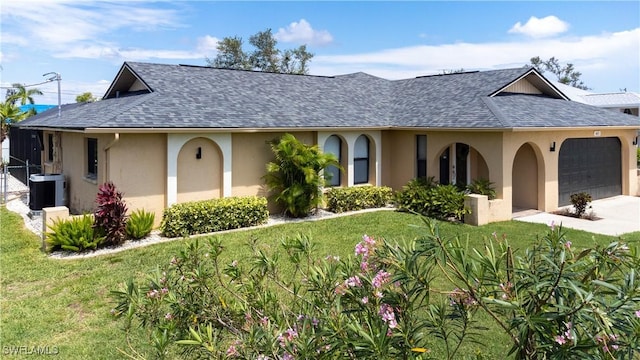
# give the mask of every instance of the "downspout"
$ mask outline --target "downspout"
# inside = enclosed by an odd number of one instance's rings
[[[104,149],[105,157],[105,169],[104,167],[105,180],[104,182],[110,181],[109,166],[109,155],[108,150],[119,141],[120,136],[119,133],[114,133],[114,138],[111,142],[106,145]]]

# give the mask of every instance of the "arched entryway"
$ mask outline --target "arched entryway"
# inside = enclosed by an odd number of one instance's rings
[[[222,197],[222,176],[223,172],[222,163],[222,157],[220,149],[214,142],[206,138],[198,137],[190,140],[182,146],[178,156],[177,165],[177,202],[183,202],[209,199]]]
[[[540,209],[539,198],[539,193],[544,189],[539,189],[538,184],[544,170],[540,169],[538,158],[534,149],[529,143],[524,143],[518,150],[515,155],[512,170],[512,205],[513,209],[521,210],[530,209]]]
[[[489,179],[489,173],[487,164],[480,152],[468,144],[462,143],[454,143],[445,148],[441,153],[439,158],[440,168],[438,181],[442,184],[454,184],[462,186],[466,185],[477,179]]]

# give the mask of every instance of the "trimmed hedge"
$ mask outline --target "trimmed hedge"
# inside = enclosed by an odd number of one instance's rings
[[[267,221],[269,214],[267,207],[267,198],[253,196],[251,197],[232,197],[176,204],[164,210],[160,228],[164,236],[171,237],[194,235],[258,225]]]
[[[464,207],[464,201],[465,193],[457,189],[455,185],[446,185],[436,184],[432,177],[427,179],[414,179],[408,182],[400,191],[396,192],[396,205],[399,211],[403,211],[414,212],[432,218],[447,220],[453,218],[461,220],[465,214],[470,213],[469,209]]]
[[[332,212],[339,213],[349,211],[360,210],[370,208],[378,208],[386,206],[392,199],[392,189],[388,187],[362,186],[356,186],[358,187],[332,188],[326,192],[327,206],[328,210]]]

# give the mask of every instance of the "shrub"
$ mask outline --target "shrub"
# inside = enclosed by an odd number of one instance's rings
[[[640,146],[638,146],[636,150],[637,154],[637,162],[639,169],[640,167]]]
[[[152,212],[148,212],[143,209],[140,209],[133,212],[130,216],[127,222],[126,227],[126,233],[130,238],[135,239],[140,239],[147,236],[152,230],[155,219],[155,214]]]
[[[388,187],[358,186],[357,187],[335,188],[331,188],[326,192],[327,206],[329,211],[338,213],[348,211],[360,210],[370,208],[378,208],[386,206],[392,200],[392,189]]]
[[[580,218],[584,215],[589,203],[593,200],[590,194],[583,192],[580,193],[572,194],[570,196],[570,201],[574,208],[574,216]]]
[[[94,230],[93,223],[93,216],[84,214],[86,215],[63,220],[55,220],[49,228],[50,231],[45,234],[46,242],[48,245],[47,251],[63,250],[77,252],[79,252],[90,249],[95,249],[101,245],[104,241],[104,237],[97,235]]]
[[[258,225],[267,221],[269,215],[266,197],[233,197],[200,201],[175,204],[164,210],[160,229],[165,236],[172,237],[193,235]]]
[[[122,199],[122,193],[116,189],[114,183],[108,182],[99,186],[96,198],[97,207],[94,213],[94,227],[103,233],[105,237],[105,245],[120,245],[126,238],[127,207]]]
[[[574,249],[560,226],[552,224],[546,235],[536,240],[531,247],[518,254],[510,246],[506,237],[485,239],[483,248],[472,249],[458,238],[447,240],[434,231],[424,239],[428,246],[434,246],[435,256],[438,266],[447,270],[447,278],[462,301],[485,313],[510,337],[512,346],[509,355],[514,354],[515,359],[635,359],[640,349],[640,312],[638,308],[640,289],[636,281],[640,254],[637,248],[631,249],[620,240],[603,247],[597,246],[581,250]]]
[[[311,210],[322,202],[322,193],[321,188],[327,184],[320,172],[330,166],[340,166],[333,154],[323,154],[317,146],[306,145],[298,140],[291,134],[285,134],[279,139],[271,142],[271,148],[275,156],[274,161],[267,163],[267,174],[263,177],[269,191],[273,194],[269,197],[284,208],[285,214],[294,217],[306,217]]]
[[[496,198],[496,192],[492,182],[487,179],[474,179],[471,184],[468,184],[466,188],[469,193],[483,195],[487,195],[489,200],[492,200]]]
[[[468,340],[482,346],[484,326],[475,319],[495,322],[511,341],[511,353],[517,359],[568,359],[637,358],[640,348],[637,271],[640,258],[638,250],[618,241],[603,247],[574,250],[560,227],[552,227],[529,248],[519,253],[511,248],[506,237],[483,239],[483,247],[471,248],[466,240],[444,238],[433,221],[425,220],[425,236],[401,243],[365,237],[355,247],[355,258],[316,257],[314,245],[309,238],[300,235],[284,239],[278,248],[254,240],[249,241],[249,259],[245,262],[222,260],[223,247],[220,239],[212,237],[205,244],[195,240],[139,284],[130,280],[111,293],[115,301],[114,315],[124,318],[126,332],[139,323],[147,333],[154,358],[331,359],[373,359],[460,358],[457,353],[461,343]],[[447,271],[442,281],[452,289],[445,292],[448,302],[432,299],[432,294],[443,291],[431,287],[435,271]],[[430,346],[441,348],[443,353],[429,356]]]
[[[396,202],[397,206],[400,211],[410,211],[430,217],[438,219],[448,219],[453,218],[461,220],[464,215],[470,211],[464,207],[464,192],[457,189],[455,185],[444,185],[436,184],[431,177],[426,179],[414,179],[404,186],[402,190],[396,193]]]

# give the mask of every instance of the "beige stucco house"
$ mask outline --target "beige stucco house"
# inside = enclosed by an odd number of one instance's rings
[[[467,183],[479,177],[494,182],[498,198],[490,203],[490,221],[510,220],[514,209],[554,210],[568,203],[569,194],[585,190],[597,198],[637,193],[635,149],[640,120],[636,117],[572,101],[533,68],[523,68],[429,76],[391,81],[360,73],[329,77],[278,74],[191,66],[125,62],[100,102],[64,105],[60,118],[56,111],[47,111],[20,123],[20,127],[42,131],[44,172],[62,173],[67,177],[69,208],[76,213],[92,210],[98,184],[111,180],[123,192],[129,207],[156,211],[158,220],[164,208],[183,201],[232,196],[266,195],[262,177],[272,156],[267,142],[286,132],[337,155],[346,172],[333,177],[333,186],[383,185],[398,189],[413,177],[430,176],[443,183]]]

